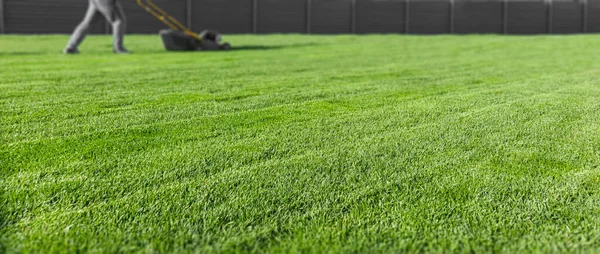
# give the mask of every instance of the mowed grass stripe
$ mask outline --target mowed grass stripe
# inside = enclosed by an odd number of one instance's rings
[[[121,94],[119,93],[107,95],[106,93],[101,94],[104,96],[116,97],[121,98],[115,103],[118,107],[119,101],[123,101],[122,103],[126,105],[131,105],[135,103],[130,101],[133,96],[132,91],[128,91],[127,94]],[[208,100],[220,100],[230,98],[231,95],[221,96],[223,97],[219,98],[211,94],[211,95],[199,93],[192,94],[192,99],[196,99],[194,102],[198,101],[197,99],[201,99],[205,98]],[[78,96],[74,97],[68,98],[70,97],[63,96],[69,103],[69,105],[73,105],[75,103],[91,103],[85,100],[81,100],[77,102],[71,100],[82,97]],[[334,92],[341,90],[344,92],[346,88],[347,90],[348,86],[343,86],[341,87],[337,84],[331,84],[335,87],[333,89],[329,88],[324,89],[330,89]],[[41,105],[37,106],[29,105],[25,105],[30,111],[34,112],[41,107],[46,107],[49,105]],[[243,89],[249,90],[248,94],[249,93],[254,93],[254,95],[261,94],[259,90],[255,88],[248,87]],[[367,77],[363,77],[363,79],[368,79],[379,78],[378,80],[385,81],[376,75],[368,75]],[[53,100],[52,104],[58,104],[65,103],[64,101],[59,99],[60,100]],[[298,91],[295,88],[294,90],[288,91],[288,93],[293,93]],[[251,95],[237,95],[237,99],[238,98]],[[167,94],[163,93],[159,96],[164,98]],[[178,92],[181,96],[185,96],[187,94],[180,94],[183,92]],[[347,77],[339,77],[340,81]],[[312,84],[306,81],[305,85],[310,85]],[[305,87],[300,87],[297,89],[305,89]],[[318,82],[317,81],[313,81],[312,85]],[[287,94],[281,94],[282,98]],[[47,115],[47,113],[43,112],[42,115]],[[393,87],[387,89],[398,89]],[[406,86],[403,86],[399,88],[406,88]],[[482,82],[480,79],[476,82]],[[278,84],[277,82],[273,82],[273,84]],[[369,85],[372,87],[372,83],[366,85]],[[156,101],[150,101],[149,103],[151,103]],[[320,91],[324,88],[320,88],[319,91]],[[146,100],[150,98],[145,97]],[[141,107],[145,106],[143,103]],[[266,86],[265,88],[271,88]]]
[[[96,107],[90,107],[88,112],[82,112],[74,116],[71,113],[67,115],[57,116],[56,117],[66,118],[65,120],[76,118],[73,120],[64,122],[66,129],[71,130],[74,125],[78,123],[80,118],[90,121],[96,124],[100,121],[91,120],[89,116],[93,116],[100,115],[101,121],[106,120],[101,116],[108,115],[113,115],[119,111],[123,111],[133,116],[143,118],[149,115],[152,116],[160,115],[160,111],[155,107],[147,109],[145,107],[151,104],[160,106],[166,104],[173,106],[174,105],[186,112],[192,111],[195,109],[208,114],[207,107],[201,107],[197,104],[203,102],[208,102],[210,107],[216,102],[220,102],[231,99],[236,103],[245,103],[241,107],[233,112],[246,111],[250,110],[255,111],[254,107],[248,107],[246,100],[253,97],[255,103],[263,103],[273,99],[273,95],[266,95],[262,96],[259,92],[248,92],[248,94],[238,95],[232,98],[230,95],[218,97],[200,94],[184,94],[180,93],[172,94],[163,94],[158,98],[154,98],[146,103],[134,103],[127,100],[128,97],[123,96],[122,102],[111,102],[107,104]],[[336,100],[341,100],[346,93],[355,96],[357,91],[351,92],[337,90],[348,87],[334,83],[332,91],[319,90],[316,95],[325,99],[317,99],[317,101],[326,100],[334,95]],[[372,82],[368,82],[360,93],[364,93],[375,92],[375,89],[382,90],[374,86]],[[47,119],[47,113],[38,113],[45,118],[35,122],[43,124]],[[309,97],[300,96],[298,100],[304,103],[310,103],[313,101],[307,101]],[[281,97],[292,98],[295,96],[291,95],[277,93],[274,97]],[[200,117],[195,116],[191,118],[187,117],[181,121],[194,121]],[[14,132],[14,129],[23,123],[15,123],[11,128]],[[114,131],[131,127],[131,126],[110,129]],[[393,89],[398,90],[398,85],[386,89],[389,90]],[[434,96],[441,90],[439,88],[435,88]],[[151,119],[153,123],[158,119],[155,117]],[[460,87],[464,90],[469,88],[468,86]],[[167,122],[163,122],[166,124],[179,120],[174,120]],[[78,130],[77,132],[83,135],[88,135]],[[288,104],[275,104],[276,107]],[[144,109],[144,112],[139,112],[138,108]],[[82,104],[75,106],[80,108],[84,102],[82,100]],[[506,89],[508,84],[501,84]],[[24,137],[16,137],[24,141]],[[399,87],[406,87],[407,83]],[[164,116],[169,118],[178,116]],[[312,96],[310,94],[315,92],[311,91],[308,96]],[[385,80],[381,80],[377,82],[385,82]],[[489,85],[486,85],[486,89],[489,89]],[[292,93],[298,92],[292,89]],[[161,99],[167,96],[167,100]],[[273,104],[267,104],[267,108]],[[465,96],[464,91],[460,92]],[[258,110],[263,109],[259,106]],[[58,104],[65,102],[56,102]]]
[[[382,110],[382,112],[386,113],[390,113],[389,108],[384,109],[386,110]],[[109,136],[113,136],[117,134],[116,132],[114,133],[108,133],[105,135]],[[194,142],[198,142],[198,141],[202,140],[202,138],[196,139],[197,138],[193,139]],[[380,131],[381,130],[379,130],[378,130],[372,132],[375,132],[375,135],[379,135]],[[463,118],[465,114],[461,114],[462,116],[458,116],[455,118]],[[425,128],[429,127],[428,126],[424,126],[422,125],[418,127]],[[443,119],[439,121],[441,121],[445,122],[449,119]],[[353,116],[354,118],[359,119],[361,118],[357,116]],[[373,112],[369,112],[368,115],[373,115]],[[437,123],[434,123],[436,122],[428,124],[429,125],[434,125]],[[151,154],[156,154],[153,152],[151,152]],[[267,125],[271,123],[266,123]],[[235,117],[239,117],[241,116],[237,116]],[[180,124],[182,123],[178,123],[176,124]],[[136,151],[135,149],[132,151]],[[69,143],[66,144],[70,144],[70,141]],[[222,120],[221,118],[220,121]],[[360,120],[363,121],[365,120]],[[168,123],[171,124],[173,123]],[[288,124],[290,123],[285,123]],[[215,128],[210,128],[213,129]]]

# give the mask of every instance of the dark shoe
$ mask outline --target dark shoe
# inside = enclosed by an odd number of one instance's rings
[[[123,48],[124,49],[117,49],[113,51],[115,54],[129,54],[131,53],[127,50]]]
[[[77,49],[67,48],[65,49],[64,49],[63,53],[66,54],[79,54],[79,51]]]

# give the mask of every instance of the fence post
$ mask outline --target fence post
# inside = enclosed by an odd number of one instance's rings
[[[582,7],[582,33],[587,33],[587,28],[588,10],[588,2],[587,0],[583,0],[581,1]]]
[[[5,18],[4,5],[4,1],[2,0],[0,0],[0,34],[4,34],[5,32]]]
[[[409,30],[410,14],[410,0],[406,0],[405,5],[405,14],[404,12],[405,20],[405,34],[409,34]]]
[[[186,0],[186,23],[188,27],[188,28],[193,29],[192,26],[192,0]]]
[[[312,1],[310,0],[306,0],[306,33],[309,34],[311,33],[311,23],[312,15],[311,17]]]
[[[450,32],[452,34],[454,34],[455,20],[455,0],[450,0],[450,22],[449,20]]]
[[[356,0],[352,0],[351,3],[351,33],[354,34],[356,33]]]

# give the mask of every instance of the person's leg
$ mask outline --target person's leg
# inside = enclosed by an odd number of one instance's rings
[[[84,18],[82,22],[77,26],[72,35],[64,51],[65,53],[70,54],[74,54],[78,53],[78,47],[85,38],[88,30],[95,15],[97,14],[98,10],[93,2],[93,0],[89,0],[89,4],[88,9]]]
[[[117,0],[116,3],[116,7],[118,14],[119,20],[117,24],[112,23],[114,24],[113,25],[114,47],[117,53],[128,53],[124,46],[124,37],[126,30],[127,23],[127,19],[124,11],[119,1]]]
[[[106,18],[111,24],[113,30],[114,44],[114,53],[128,53],[124,46],[124,37],[126,26],[126,17],[122,7],[118,0],[94,0],[97,5],[99,10]]]

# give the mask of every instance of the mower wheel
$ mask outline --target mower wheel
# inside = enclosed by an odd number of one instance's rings
[[[221,50],[229,50],[231,49],[231,45],[229,43],[225,43],[220,46]]]

